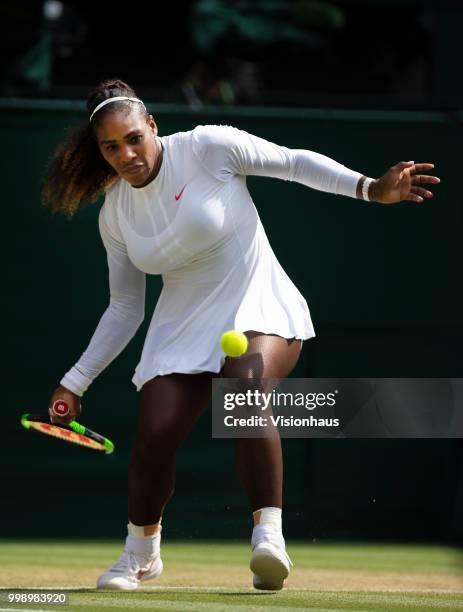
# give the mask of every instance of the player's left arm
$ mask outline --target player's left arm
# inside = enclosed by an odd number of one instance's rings
[[[416,202],[423,202],[425,198],[433,198],[433,193],[421,185],[439,184],[440,178],[422,173],[430,170],[435,166],[430,163],[401,162],[392,167],[379,179],[370,179],[361,173],[350,169],[335,160],[317,152],[303,149],[289,149],[243,131],[227,126],[217,126],[211,132],[209,144],[205,149],[214,160],[220,160],[220,171],[222,175],[231,174],[265,176],[298,182],[314,189],[335,194],[387,204],[408,200]]]

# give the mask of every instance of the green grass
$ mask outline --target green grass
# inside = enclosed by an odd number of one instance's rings
[[[249,542],[170,542],[166,539],[163,545],[164,575],[135,592],[101,592],[93,589],[97,575],[114,562],[121,552],[121,542],[7,541],[0,542],[0,566],[1,570],[0,611],[8,609],[29,609],[95,612],[100,611],[146,610],[228,612],[236,610],[246,612],[293,610],[369,610],[463,610],[463,553],[450,548],[438,546],[316,543],[289,542],[288,548],[295,565],[285,589],[277,593],[252,590],[250,573],[247,568],[249,559]],[[69,606],[53,606],[49,604],[6,604],[4,590],[15,590],[65,589],[69,594]]]

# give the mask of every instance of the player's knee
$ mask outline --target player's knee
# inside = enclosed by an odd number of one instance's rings
[[[150,459],[150,460],[163,458],[174,454],[178,445],[176,439],[175,432],[165,428],[146,428],[137,437],[135,441],[134,449],[138,455],[145,459]]]

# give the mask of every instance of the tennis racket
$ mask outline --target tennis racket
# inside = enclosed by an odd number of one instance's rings
[[[89,429],[83,425],[75,421],[71,421],[67,425],[54,423],[51,423],[48,415],[34,415],[27,413],[21,417],[21,423],[23,427],[37,431],[46,435],[52,436],[61,440],[72,443],[107,454],[111,454],[114,450],[114,444],[107,438]]]

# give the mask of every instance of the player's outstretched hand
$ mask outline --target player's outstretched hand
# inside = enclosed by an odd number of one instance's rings
[[[68,424],[70,421],[75,420],[80,416],[81,410],[80,397],[75,394],[63,386],[59,386],[52,395],[48,410],[51,422],[59,424]]]
[[[417,163],[410,161],[408,162],[401,162],[390,168],[383,176],[372,183],[369,188],[369,199],[381,203],[386,204],[397,203],[406,200],[419,203],[423,202],[425,198],[432,198],[434,194],[422,185],[441,183],[438,177],[420,173],[424,171],[429,171],[434,168],[434,164],[430,163]]]

